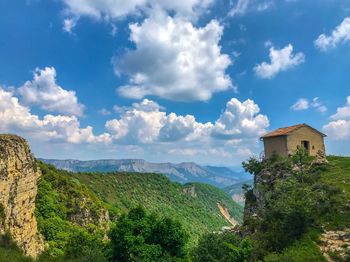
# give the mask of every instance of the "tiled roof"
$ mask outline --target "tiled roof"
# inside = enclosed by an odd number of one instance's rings
[[[265,138],[279,136],[287,135],[297,129],[301,127],[308,127],[312,129],[323,136],[327,136],[326,135],[322,133],[317,130],[306,124],[300,124],[291,126],[288,127],[280,128],[268,133],[261,137],[261,138]]]

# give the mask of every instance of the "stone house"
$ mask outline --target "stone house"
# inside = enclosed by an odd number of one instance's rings
[[[310,156],[315,156],[319,150],[325,154],[324,138],[326,135],[306,124],[299,124],[297,125],[291,126],[277,129],[273,131],[266,134],[260,138],[264,143],[264,147],[265,157],[270,157],[274,154],[285,156],[292,154],[297,148],[302,147],[306,149]]]

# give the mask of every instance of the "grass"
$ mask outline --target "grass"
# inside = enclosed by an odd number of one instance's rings
[[[312,262],[316,261],[321,262],[326,261],[315,241],[310,238],[308,234],[304,238],[298,241],[291,246],[286,249],[281,253],[274,253],[270,254],[264,258],[264,261],[269,262],[280,262],[284,261],[293,262]]]
[[[337,212],[335,213],[329,214],[323,218],[321,222],[326,230],[339,230],[350,227],[350,157],[328,156],[329,165],[326,170],[321,173],[321,177],[320,181],[324,184],[340,189],[340,194],[334,194],[334,200],[337,206]]]

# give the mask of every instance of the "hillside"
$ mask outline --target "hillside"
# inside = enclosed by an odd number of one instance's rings
[[[255,240],[257,244],[255,254],[260,259],[264,257],[264,261],[327,261],[349,261],[350,255],[350,157],[327,156],[328,163],[308,157],[301,150],[292,156],[287,158],[268,159],[261,161],[251,159],[243,165],[255,175],[254,188],[248,191],[246,195],[243,230]]]
[[[163,175],[155,174],[124,173],[106,174],[77,173],[79,174],[71,174],[72,178],[87,186],[93,192],[102,200],[111,206],[119,208],[123,211],[127,211],[131,208],[141,205],[151,212],[172,217],[181,222],[185,228],[190,233],[194,243],[201,234],[220,230],[224,226],[230,226],[230,224],[225,220],[218,207],[218,203],[227,208],[232,217],[238,222],[242,222],[242,207],[232,201],[229,195],[223,191],[210,185],[197,183],[193,183],[182,185],[171,181]]]
[[[244,181],[224,188],[224,191],[228,193],[232,198],[234,201],[242,205],[244,205],[245,200],[244,197],[244,191],[242,187],[245,185],[252,186],[253,184],[253,180],[246,180],[248,181]]]
[[[323,218],[323,223],[326,228],[330,230],[335,229],[350,228],[350,157],[331,156],[327,157],[329,164],[327,168],[321,174],[320,178],[320,182],[331,187],[339,189],[341,193],[337,194],[334,194],[335,199],[333,200],[337,203],[338,210],[337,214],[329,214]]]
[[[171,163],[151,163],[141,159],[121,159],[117,160],[111,159],[82,161],[76,160],[39,159],[47,164],[51,164],[57,167],[56,168],[74,172],[116,172],[153,173],[164,174],[173,181],[183,183],[198,182],[211,184],[218,187],[224,187],[230,185],[249,179],[249,175],[242,171],[238,172],[226,167],[202,166],[192,162],[186,162],[177,164]]]

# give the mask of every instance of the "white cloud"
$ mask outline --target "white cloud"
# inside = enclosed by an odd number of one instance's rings
[[[71,18],[68,18],[64,19],[63,24],[63,30],[70,34],[73,33],[73,30],[77,23],[78,19],[75,17]]]
[[[117,140],[122,139],[125,143],[134,144],[145,144],[154,142],[158,138],[159,132],[164,123],[166,119],[166,115],[165,112],[161,112],[158,104],[152,101],[146,99],[139,103],[134,103],[133,107],[125,111],[122,115],[120,119],[116,119],[110,120],[106,122],[106,127],[109,132],[113,135],[113,138]]]
[[[66,12],[77,17],[82,16],[87,16],[96,19],[102,19],[106,20],[122,18],[123,17],[136,14],[140,12],[148,12],[150,8],[158,8],[169,11],[173,11],[179,15],[188,16],[192,16],[199,9],[206,8],[213,0],[179,0],[175,1],[171,0],[104,0],[63,0],[67,8]]]
[[[248,12],[252,11],[256,11],[260,12],[265,11],[269,9],[273,6],[273,1],[250,0],[237,0],[234,6],[229,10],[228,15],[230,17],[238,17],[246,15]]]
[[[285,71],[294,67],[304,62],[305,58],[304,54],[300,52],[293,55],[293,46],[290,44],[285,47],[281,49],[277,49],[271,46],[269,55],[270,59],[270,63],[264,62],[255,66],[254,70],[257,75],[262,78],[270,79],[277,75],[280,72]]]
[[[309,102],[308,100],[304,98],[299,98],[301,99],[298,99],[296,103],[291,106],[291,109],[295,111],[307,110],[309,107]]]
[[[291,109],[295,111],[299,111],[306,110],[310,108],[314,108],[316,110],[321,113],[325,113],[323,112],[327,111],[327,107],[322,104],[319,99],[319,97],[314,97],[310,102],[309,100],[305,98],[301,98],[296,101],[296,103],[291,106]]]
[[[210,141],[217,139],[229,141],[233,140],[257,138],[264,133],[269,125],[268,118],[264,115],[259,114],[260,110],[257,104],[253,101],[248,99],[242,103],[234,97],[227,104],[225,110],[215,124],[209,123],[201,123],[196,121],[195,117],[191,115],[179,116],[174,113],[167,114],[161,110],[160,106],[151,100],[145,99],[140,103],[136,103],[121,114],[120,118],[111,120],[106,123],[107,130],[113,135],[114,139],[129,143],[139,143],[172,142],[181,140],[189,142],[198,141]]]
[[[337,121],[332,121],[324,126],[323,127],[323,131],[327,134],[330,139],[335,140],[345,140],[350,139],[350,121],[344,120],[335,120]]]
[[[314,41],[315,46],[319,49],[323,51],[326,51],[332,48],[334,48],[338,45],[342,43],[349,42],[350,40],[350,17],[346,17],[339,26],[336,27],[329,36],[322,34]]]
[[[18,99],[11,92],[7,91],[0,87],[0,119],[1,123],[0,128],[0,132],[4,133],[9,132],[19,134],[36,140],[47,141],[63,141],[75,144],[84,143],[107,143],[111,141],[110,136],[106,133],[98,136],[94,136],[92,127],[88,126],[82,129],[76,116],[65,116],[59,115],[55,116],[51,115],[46,115],[41,119],[36,115],[32,114],[29,108],[21,104]]]
[[[348,96],[347,99],[346,105],[342,107],[337,108],[337,112],[333,115],[332,114],[331,119],[334,121],[331,121],[323,127],[324,132],[328,135],[330,139],[339,140],[345,140],[350,138],[350,96]]]
[[[248,99],[242,103],[238,99],[233,98],[226,104],[226,109],[215,123],[213,131],[213,136],[218,138],[225,139],[231,139],[255,137],[255,138],[260,136],[266,132],[266,128],[269,126],[269,122],[268,118],[264,115],[259,114],[260,110],[259,106],[252,100]]]
[[[228,14],[228,15],[233,17],[236,16],[241,16],[245,14],[247,12],[250,0],[238,0],[236,5],[232,8]]]
[[[337,120],[341,119],[345,119],[350,120],[350,96],[348,96],[346,100],[347,100],[346,105],[342,107],[337,108],[337,110],[336,114],[332,115],[331,118]]]
[[[147,19],[141,24],[134,24],[130,25],[131,34],[130,39],[136,44],[136,49],[128,52],[122,57],[114,57],[115,70],[117,74],[125,74],[129,76],[130,80],[128,85],[123,86],[118,89],[118,93],[126,97],[139,99],[149,95],[154,95],[171,100],[186,101],[200,100],[203,101],[210,99],[214,93],[226,90],[233,86],[230,77],[224,72],[231,63],[229,56],[221,53],[221,48],[219,44],[223,31],[223,27],[218,22],[214,20],[207,24],[205,27],[199,28],[194,27],[190,22],[179,18],[173,18],[162,13]]]
[[[34,147],[35,152],[40,152],[41,157],[69,157],[84,156],[88,158],[105,157],[122,157],[145,158],[155,161],[186,161],[188,156],[195,152],[192,160],[209,163],[238,163],[250,154],[260,150],[258,138],[268,126],[268,120],[266,116],[259,114],[260,109],[251,99],[241,102],[234,98],[227,103],[225,111],[215,123],[208,122],[204,123],[197,121],[193,115],[178,115],[174,113],[166,113],[165,109],[153,101],[146,99],[129,107],[120,107],[118,118],[108,120],[105,125],[107,132],[95,135],[91,126],[81,127],[80,121],[76,116],[48,114],[42,117],[33,114],[28,106],[23,105],[13,93],[0,87],[0,133],[14,133],[26,137]]]
[[[47,67],[44,69],[36,69],[32,81],[28,81],[22,86],[16,90],[21,97],[21,101],[26,105],[34,105],[38,106],[42,109],[51,112],[55,112],[62,113],[79,116],[83,115],[84,105],[80,104],[78,100],[74,91],[68,91],[64,89],[56,83],[56,72],[55,68],[51,67]]]
[[[186,162],[186,157],[191,156],[195,161],[217,162],[230,161],[235,162],[240,161],[260,149],[258,139],[266,130],[269,125],[269,120],[265,115],[259,114],[260,110],[257,104],[253,101],[248,99],[242,103],[234,97],[227,103],[226,108],[218,120],[213,123],[209,122],[206,123],[198,122],[194,116],[190,115],[183,116],[172,113],[167,114],[164,108],[151,100],[145,99],[139,103],[135,103],[130,107],[125,107],[119,110],[120,117],[106,122],[106,128],[113,138],[115,144],[122,145],[130,145],[142,147],[148,156],[157,157],[163,159],[167,156],[172,159],[176,158]]]

